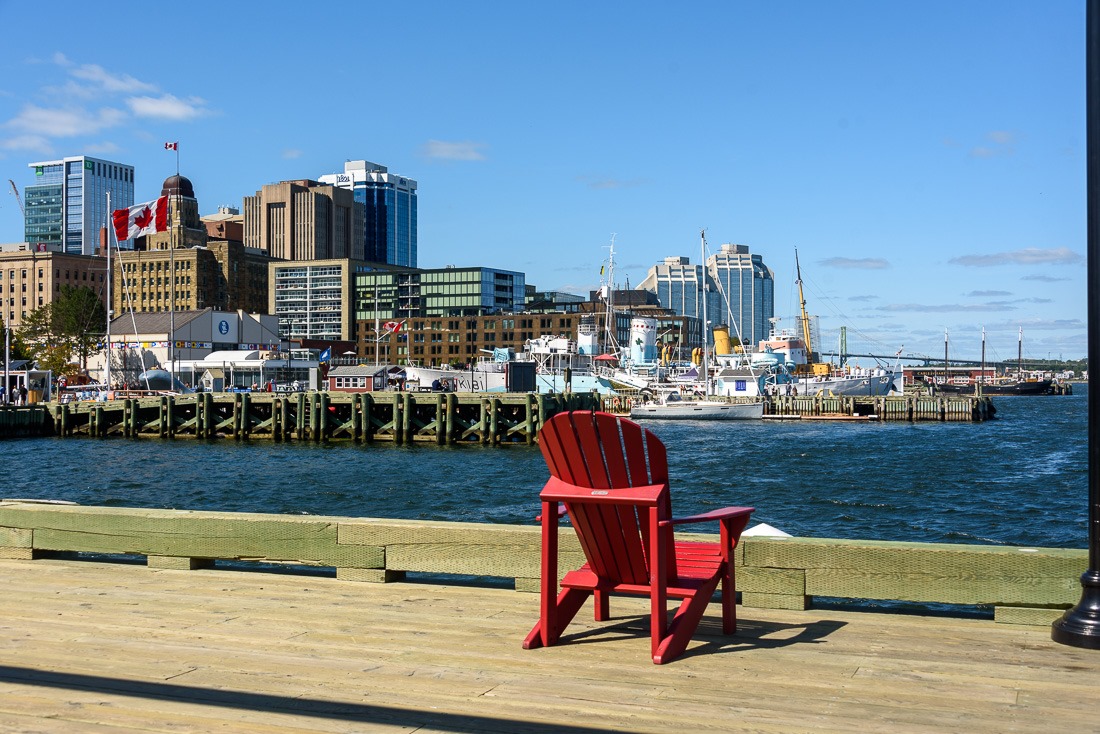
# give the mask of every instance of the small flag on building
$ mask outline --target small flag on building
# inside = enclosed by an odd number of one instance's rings
[[[178,151],[178,146],[179,144],[177,140],[176,142],[165,142],[164,146],[166,150],[171,150]]]
[[[135,205],[126,209],[113,210],[112,219],[118,241],[121,241],[168,230],[168,196],[163,196],[153,201]]]
[[[326,348],[319,356],[318,362],[328,362],[331,357],[331,348]]]

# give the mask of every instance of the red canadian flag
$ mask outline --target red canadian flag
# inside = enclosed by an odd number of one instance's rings
[[[178,145],[179,145],[178,141],[176,142],[165,142],[164,146],[166,150],[178,150]]]
[[[117,238],[120,241],[168,230],[168,196],[162,196],[154,201],[135,205],[126,209],[113,210],[112,218]]]

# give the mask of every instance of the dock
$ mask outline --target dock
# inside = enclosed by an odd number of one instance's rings
[[[776,420],[817,419],[865,421],[869,420],[919,422],[925,421],[948,422],[981,422],[996,417],[996,408],[988,396],[941,395],[913,394],[880,396],[796,395],[768,396],[759,399],[764,402],[764,419]],[[609,412],[628,414],[631,407],[642,399],[637,394],[614,398],[604,397],[602,401],[603,409]],[[724,398],[730,402],[743,402],[753,400],[745,398]]]
[[[329,442],[347,441],[357,443],[387,442],[401,444],[424,442],[441,444],[476,443],[486,444],[533,443],[543,422],[562,410],[591,409],[599,406],[595,393],[559,393],[551,395],[520,393],[367,392],[363,393],[315,391],[294,393],[237,392],[123,396],[102,402],[48,403],[50,433],[60,436],[179,438]]]
[[[595,393],[446,393],[402,392],[356,393],[315,391],[296,393],[265,393],[121,394],[108,401],[53,402],[21,407],[0,406],[0,438],[52,435],[93,437],[235,439],[320,442],[325,441],[458,444],[463,443],[489,444],[534,443],[543,422],[563,410],[598,409],[625,415],[639,398],[601,396]],[[899,396],[772,396],[765,398],[764,419],[784,419],[981,422],[995,417],[996,409],[989,397],[959,396],[933,396],[914,394]]]
[[[508,589],[444,583],[361,584],[325,577],[221,570],[181,571],[113,563],[62,560],[0,561],[7,592],[0,599],[0,732],[221,732],[225,734],[407,732],[557,733],[702,731],[729,732],[971,732],[1096,731],[1095,698],[1100,685],[1100,653],[1053,644],[1048,626],[1000,625],[988,620],[827,609],[792,610],[739,608],[739,633],[723,638],[713,603],[686,655],[669,665],[655,666],[649,661],[645,600],[612,599],[612,622],[596,624],[584,610],[560,646],[525,652],[519,643],[538,617],[538,596]]]

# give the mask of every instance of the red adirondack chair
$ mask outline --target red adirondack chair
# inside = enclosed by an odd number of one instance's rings
[[[587,598],[594,595],[595,621],[603,621],[609,618],[608,594],[615,592],[651,597],[651,654],[655,664],[668,663],[684,651],[720,581],[724,634],[736,632],[734,550],[754,508],[731,507],[685,518],[672,518],[665,446],[654,434],[628,419],[601,412],[575,411],[555,415],[540,431],[539,444],[551,475],[540,495],[542,539],[540,619],[523,643],[525,650],[555,644]],[[559,503],[564,505],[588,561],[581,568],[565,574],[559,595],[557,579]],[[675,542],[673,529],[676,524],[718,520],[721,538],[719,543]],[[667,601],[669,597],[683,599],[670,624],[667,619]]]

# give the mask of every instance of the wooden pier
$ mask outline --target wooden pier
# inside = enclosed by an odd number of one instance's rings
[[[530,393],[432,393],[410,392],[355,393],[308,392],[286,393],[198,393],[182,395],[131,395],[102,402],[47,403],[22,407],[0,407],[0,437],[68,436],[148,438],[251,439],[282,441],[328,441],[455,444],[464,443],[490,444],[533,443],[543,422],[563,410],[598,409],[625,415],[638,398],[629,396],[611,397],[588,393],[560,393],[549,395]],[[791,419],[979,422],[995,417],[996,409],[989,397],[914,395],[873,397],[832,396],[776,396],[765,398],[765,419]]]
[[[648,654],[648,600],[615,597],[610,622],[592,622],[591,608],[583,610],[559,646],[524,651],[519,643],[538,618],[539,595],[393,570],[528,576],[538,571],[539,527],[8,504],[0,506],[0,568],[7,591],[0,600],[0,732],[218,731],[227,734],[390,731],[555,734],[688,731],[757,732],[1095,732],[1100,655],[1051,642],[1050,622],[1060,611],[1048,607],[994,619],[776,603],[805,571],[794,592],[809,593],[898,594],[920,589],[1047,607],[1071,605],[1081,593],[1077,575],[1087,564],[1086,552],[817,540],[746,538],[737,557],[741,598],[736,635],[724,636],[713,604],[684,656],[669,665],[653,666]],[[143,554],[148,564],[64,558],[47,548]],[[264,559],[337,566],[337,574],[273,572]],[[234,566],[196,562],[213,556],[249,559]],[[374,576],[340,573],[349,566],[372,566]],[[242,564],[266,567],[266,573],[243,573]]]
[[[811,419],[905,421],[911,422],[930,421],[947,422],[951,421],[978,422],[994,418],[996,409],[989,397],[963,396],[932,396],[917,394],[896,396],[769,396],[764,398],[764,419]],[[602,397],[602,408],[609,412],[625,414],[641,399],[635,396]],[[729,398],[729,402],[746,402],[744,398]]]
[[[598,398],[591,393],[509,394],[387,392],[381,393],[209,393],[132,397],[101,402],[50,404],[53,433],[59,436],[255,439],[281,441],[348,441],[358,443],[387,442],[400,444],[427,442],[442,444],[475,443],[486,444],[533,443],[543,422],[560,411],[598,408]]]

